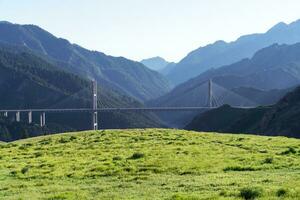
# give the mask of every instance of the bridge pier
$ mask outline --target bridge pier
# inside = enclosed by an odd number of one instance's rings
[[[43,113],[40,113],[40,126],[43,127],[46,125],[46,117],[45,112],[41,112]]]
[[[20,122],[20,112],[18,112],[20,111],[16,112],[16,119],[15,117],[16,121],[16,122]]]
[[[32,111],[29,111],[28,114],[28,123],[31,124],[32,122]]]
[[[8,112],[4,112],[4,117],[8,117]]]

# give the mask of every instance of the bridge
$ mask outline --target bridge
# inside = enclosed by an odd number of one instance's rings
[[[198,85],[208,85],[206,98],[207,97],[206,101],[203,106],[173,106],[163,107],[165,106],[159,107],[160,106],[154,107],[138,107],[134,108],[130,107],[114,108],[98,108],[97,81],[92,81],[93,88],[92,91],[92,100],[93,104],[91,108],[70,108],[62,109],[58,108],[48,109],[4,109],[0,110],[0,113],[3,113],[3,116],[8,117],[8,113],[15,113],[15,122],[20,122],[21,118],[21,113],[27,113],[28,117],[28,122],[29,124],[33,123],[33,113],[39,113],[40,119],[40,126],[43,127],[46,125],[46,113],[67,113],[82,112],[91,113],[92,117],[92,129],[97,131],[98,127],[98,113],[109,112],[120,112],[124,111],[137,112],[160,112],[183,111],[199,111],[215,109],[225,104],[221,99],[225,97],[225,94],[220,94],[218,98],[213,91],[213,84],[212,80],[208,80]],[[251,101],[246,99],[247,105],[236,105],[231,107],[244,109],[248,109],[256,107],[258,105],[252,103]],[[190,88],[188,92],[192,91],[197,87],[192,87],[194,88]],[[227,89],[221,87],[221,89],[228,91]],[[240,96],[238,98],[246,98]]]

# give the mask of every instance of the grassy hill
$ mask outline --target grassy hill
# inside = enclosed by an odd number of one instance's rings
[[[0,143],[0,199],[133,199],[252,199],[256,197],[260,199],[300,199],[300,140],[281,137],[265,137],[261,136],[202,133],[174,130],[160,129],[136,129],[134,130],[112,130],[66,134],[47,136],[8,143]]]

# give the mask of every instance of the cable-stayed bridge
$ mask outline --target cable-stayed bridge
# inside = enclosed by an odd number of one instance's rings
[[[1,112],[7,118],[9,113],[14,113],[15,117],[15,121],[19,122],[21,119],[21,113],[27,113],[28,117],[28,122],[30,125],[33,121],[33,113],[39,113],[40,119],[40,126],[42,127],[46,125],[46,113],[65,113],[84,112],[91,113],[92,117],[92,128],[97,131],[98,127],[98,113],[109,112],[120,112],[124,111],[128,112],[168,112],[191,111],[198,111],[215,109],[223,105],[228,104],[235,108],[248,109],[258,106],[258,104],[217,84],[213,83],[211,79],[202,83],[192,87],[184,91],[184,95],[180,97],[173,98],[170,103],[171,106],[162,106],[140,107],[113,107],[105,106],[98,97],[97,83],[94,80],[92,83],[92,101],[93,103],[91,108],[56,108],[34,109],[4,109],[0,110],[0,114]],[[180,98],[181,103],[176,103],[176,99]],[[80,94],[81,90],[73,96]],[[197,98],[194,97],[198,94]]]

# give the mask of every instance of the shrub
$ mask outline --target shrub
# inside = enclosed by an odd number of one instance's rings
[[[252,167],[235,166],[230,166],[223,169],[224,172],[231,171],[254,171],[258,170]]]
[[[42,153],[40,152],[35,152],[34,155],[36,157],[41,157],[42,155]]]
[[[71,142],[72,141],[77,139],[77,137],[72,135],[70,138]]]
[[[21,173],[24,174],[28,172],[29,168],[27,165],[25,168],[24,166],[21,170]]]
[[[57,141],[60,143],[67,143],[71,140],[70,139],[66,137],[62,137]]]
[[[192,196],[181,194],[177,194],[173,195],[170,199],[171,200],[196,200],[201,199],[193,196]]]
[[[122,160],[122,157],[118,156],[114,156],[116,157],[113,157],[113,161],[115,161]]]
[[[242,188],[240,191],[240,195],[243,199],[248,200],[253,200],[261,196],[262,192],[263,191],[259,188]]]
[[[39,142],[41,145],[47,145],[51,143],[51,138],[46,138],[48,139],[44,139]]]
[[[262,162],[265,164],[269,164],[273,163],[273,158],[271,157],[267,157],[269,158],[264,158],[266,159]]]
[[[226,196],[227,194],[227,192],[223,190],[218,194],[221,196]]]
[[[139,159],[144,157],[145,155],[142,153],[137,152],[133,154],[129,159]]]
[[[296,152],[295,148],[291,147],[289,147],[288,150],[285,151],[280,154],[282,155],[293,154],[297,153]]]
[[[285,196],[286,195],[288,191],[286,189],[280,188],[282,189],[278,189],[276,193],[277,196],[280,197]]]
[[[58,195],[57,195],[47,198],[47,200],[64,200],[68,198],[62,194]]]
[[[17,171],[13,170],[15,171],[11,171],[10,174],[10,175],[15,176],[17,175]]]

